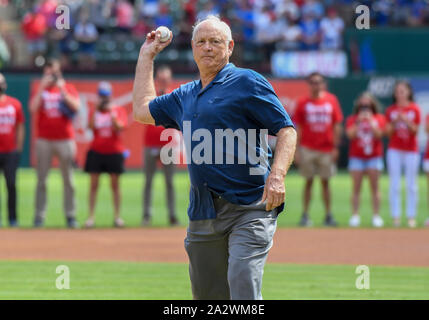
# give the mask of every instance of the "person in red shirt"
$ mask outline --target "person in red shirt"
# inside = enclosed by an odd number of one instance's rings
[[[109,82],[100,82],[98,90],[99,101],[95,110],[89,115],[89,127],[93,132],[94,137],[87,154],[84,171],[90,174],[89,216],[84,227],[91,228],[95,226],[95,215],[94,213],[99,182],[99,177],[101,173],[107,173],[110,175],[113,198],[114,210],[114,227],[123,227],[124,223],[120,216],[120,195],[119,180],[120,176],[124,171],[124,153],[125,149],[121,137],[121,132],[127,124],[127,115],[126,110],[121,107],[113,106],[111,102],[112,88]]]
[[[427,178],[428,190],[428,202],[429,200],[429,114],[427,114],[425,124],[425,130],[428,135],[428,139],[427,143],[426,150],[424,157],[423,165],[423,169],[426,174]],[[425,223],[425,226],[429,227],[429,218],[428,218]]]
[[[161,148],[170,141],[160,141],[161,133],[165,130],[169,130],[178,132],[174,129],[166,129],[162,126],[146,125],[146,129],[143,137],[144,147],[145,182],[144,191],[143,220],[143,225],[150,225],[152,216],[151,204],[152,200],[152,186],[153,178],[156,172],[158,159],[160,161],[160,156]],[[175,197],[173,179],[175,168],[175,163],[165,164],[161,162],[165,177],[166,184],[167,202],[169,217],[169,221],[171,225],[178,225],[179,223],[176,215],[175,204]],[[159,66],[156,72],[155,83],[158,91],[157,94],[162,95],[168,93],[171,88],[172,76],[172,70],[167,66]]]
[[[323,192],[323,197],[326,213],[324,225],[329,226],[336,226],[336,223],[331,212],[331,194],[329,186],[329,181],[336,171],[336,163],[339,153],[338,148],[341,137],[341,123],[343,119],[343,115],[337,98],[332,94],[326,91],[326,84],[324,78],[320,73],[315,72],[308,75],[308,81],[310,88],[310,96],[299,99],[294,115],[293,120],[297,127],[299,149],[295,157],[295,162],[299,166],[299,170],[302,176],[306,179],[303,197],[303,214],[299,225],[306,226],[312,225],[308,215],[308,211],[311,198],[311,192],[314,176],[320,175]]]
[[[76,149],[74,138],[74,130],[72,122],[72,118],[79,108],[79,96],[77,91],[73,85],[66,83],[62,75],[60,64],[58,60],[50,60],[45,65],[43,71],[43,76],[30,103],[30,110],[32,115],[36,117],[36,132],[37,138],[35,147],[36,151],[37,163],[36,169],[37,173],[36,208],[34,223],[34,227],[40,227],[44,225],[46,209],[46,179],[48,175],[53,157],[57,156],[59,160],[59,165],[63,179],[64,189],[64,209],[67,221],[68,228],[77,228],[77,223],[75,217],[76,212],[75,205],[75,190],[73,182],[73,165],[75,157]]]
[[[393,96],[393,105],[387,108],[386,113],[386,121],[387,119],[386,131],[389,138],[387,157],[387,164],[390,181],[389,197],[390,201],[390,208],[393,219],[394,226],[400,226],[401,210],[401,179],[402,171],[404,168],[407,187],[407,205],[406,210],[408,221],[408,226],[412,228],[416,226],[416,218],[418,198],[418,187],[417,180],[419,168],[420,158],[418,151],[417,137],[418,127],[421,121],[420,108],[413,100],[413,90],[409,83],[405,81],[400,81],[395,86]]]
[[[8,219],[10,227],[17,227],[18,225],[16,206],[17,199],[16,192],[16,173],[19,162],[21,152],[23,147],[25,127],[24,126],[24,117],[21,103],[16,99],[6,94],[7,85],[5,77],[0,72],[0,167],[4,172],[8,194]],[[1,225],[1,215],[0,217],[0,227]]]
[[[351,200],[352,206],[352,216],[349,223],[351,227],[358,227],[360,223],[359,209],[360,205],[360,194],[363,177],[367,174],[370,184],[373,209],[373,218],[372,223],[374,227],[381,227],[385,224],[379,214],[380,204],[380,195],[378,182],[380,174],[384,167],[383,162],[383,148],[382,137],[384,133],[385,125],[385,116],[379,113],[379,108],[377,100],[368,92],[364,92],[357,100],[354,109],[353,114],[347,118],[346,125],[346,135],[350,139],[349,150],[349,169],[353,182],[353,188]]]

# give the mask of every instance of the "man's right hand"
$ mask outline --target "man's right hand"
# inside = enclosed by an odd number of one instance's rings
[[[161,42],[160,40],[161,32],[151,31],[152,32],[148,33],[145,41],[140,50],[140,55],[149,55],[154,60],[155,56],[171,43],[173,36],[172,32],[170,30],[170,38],[169,40],[165,42]]]

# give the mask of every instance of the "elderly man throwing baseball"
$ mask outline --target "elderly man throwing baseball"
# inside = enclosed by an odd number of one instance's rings
[[[133,109],[135,121],[177,129],[183,132],[187,152],[189,172],[191,183],[188,213],[190,220],[185,245],[190,261],[189,271],[194,299],[262,299],[261,293],[263,269],[276,227],[277,215],[283,210],[285,195],[284,179],[294,156],[296,141],[296,133],[290,118],[281,104],[272,87],[265,78],[252,70],[237,68],[229,61],[234,45],[229,26],[216,17],[210,16],[195,25],[191,42],[194,58],[199,70],[200,80],[190,82],[168,94],[156,97],[153,79],[153,61],[156,55],[172,41],[172,34],[167,42],[160,42],[160,32],[151,31],[141,48],[136,71],[133,94]],[[276,135],[278,139],[274,161],[270,170],[268,159],[272,154],[266,143],[267,134]],[[255,133],[260,137],[255,141]]]

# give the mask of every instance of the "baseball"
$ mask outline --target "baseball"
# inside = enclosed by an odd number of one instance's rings
[[[160,31],[160,36],[161,34],[160,41],[161,42],[167,42],[170,38],[170,31],[167,27],[163,26],[161,26],[156,29],[156,32]]]

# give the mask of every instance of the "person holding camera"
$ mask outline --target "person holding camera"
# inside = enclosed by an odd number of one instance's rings
[[[46,179],[50,170],[53,156],[57,157],[63,180],[64,192],[64,210],[67,221],[68,228],[75,228],[78,226],[76,221],[75,190],[73,180],[73,167],[76,151],[76,147],[74,139],[74,129],[72,123],[72,118],[79,108],[79,96],[77,91],[74,86],[66,82],[62,75],[61,66],[58,60],[50,60],[45,65],[43,69],[43,75],[35,94],[30,103],[30,112],[36,117],[36,133],[37,139],[35,144],[37,163],[36,167],[37,173],[36,203],[34,225],[36,227],[42,227],[44,223],[46,211]]]
[[[353,181],[353,188],[351,200],[352,206],[352,216],[349,222],[350,227],[358,227],[360,224],[360,218],[359,214],[361,187],[363,178],[366,174],[368,176],[372,198],[373,215],[372,224],[375,227],[382,227],[384,222],[379,213],[380,207],[380,199],[379,180],[380,174],[384,168],[383,159],[383,145],[382,138],[384,133],[386,122],[384,115],[379,113],[379,105],[376,99],[368,92],[365,92],[360,95],[355,104],[353,114],[347,118],[346,125],[346,134],[350,141],[349,148],[349,163],[348,167]]]
[[[89,127],[93,132],[94,138],[88,151],[85,166],[85,172],[90,174],[89,214],[89,216],[84,227],[89,228],[95,227],[95,212],[96,196],[99,184],[99,177],[101,173],[109,173],[111,180],[111,187],[113,196],[114,212],[114,227],[123,227],[124,223],[120,216],[120,200],[119,177],[124,171],[124,153],[125,149],[122,142],[120,134],[127,123],[127,112],[121,107],[113,106],[111,102],[112,88],[110,83],[104,81],[99,83],[98,94],[98,102],[95,110],[89,115]]]
[[[6,181],[6,183],[8,194],[8,218],[10,227],[18,227],[16,204],[17,200],[16,193],[16,173],[19,162],[21,152],[23,147],[25,127],[24,126],[24,116],[21,103],[16,99],[6,94],[7,85],[5,77],[0,72],[0,170],[3,170]],[[0,227],[1,225],[1,215],[0,217]]]

